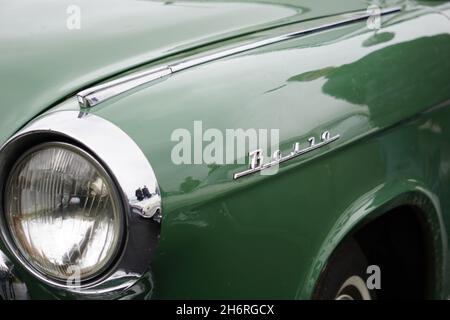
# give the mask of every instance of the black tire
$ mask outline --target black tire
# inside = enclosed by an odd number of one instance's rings
[[[366,282],[368,277],[367,272],[368,262],[363,252],[355,240],[350,238],[340,245],[332,254],[324,270],[320,276],[313,294],[313,299],[322,300],[335,300],[338,296],[342,298],[346,297],[350,297],[354,300],[359,300],[376,299],[375,291],[367,289]],[[362,285],[352,285],[355,281]],[[364,284],[364,290],[361,289]],[[347,285],[343,286],[347,281]]]

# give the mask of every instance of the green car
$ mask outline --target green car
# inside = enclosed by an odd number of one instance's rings
[[[445,299],[450,297],[450,261],[448,235],[450,228],[450,1],[285,0],[47,1],[36,2],[4,1],[0,4],[0,286],[1,299],[331,299],[344,300],[393,299]]]

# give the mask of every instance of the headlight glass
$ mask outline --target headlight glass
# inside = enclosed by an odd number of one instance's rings
[[[119,197],[111,179],[98,162],[81,149],[64,143],[46,143],[32,149],[20,159],[10,174],[5,194],[6,220],[11,237],[21,254],[31,266],[47,276],[59,280],[66,280],[78,272],[82,281],[93,277],[104,271],[109,266],[116,255],[120,245],[124,224]]]

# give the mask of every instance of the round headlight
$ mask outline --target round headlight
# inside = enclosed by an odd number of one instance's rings
[[[114,184],[104,168],[92,157],[80,148],[64,143],[44,143],[32,149],[19,159],[9,177],[5,193],[6,220],[11,238],[22,256],[33,267],[46,276],[58,280],[65,280],[77,273],[82,281],[90,279],[98,275],[110,265],[118,252],[122,237],[124,221],[121,209],[121,202]]]

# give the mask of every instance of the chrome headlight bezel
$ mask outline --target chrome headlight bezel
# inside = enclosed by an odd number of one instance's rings
[[[83,295],[106,293],[130,286],[151,270],[151,259],[159,240],[162,213],[161,194],[153,169],[144,154],[134,141],[124,132],[114,124],[100,117],[90,114],[82,117],[78,111],[64,110],[43,115],[36,119],[15,135],[0,148],[0,233],[3,241],[11,253],[11,258],[19,262],[20,266],[47,285],[71,291]],[[47,142],[67,143],[81,149],[98,162],[106,172],[117,189],[123,207],[124,223],[124,231],[122,237],[122,245],[113,263],[101,274],[94,278],[81,282],[80,287],[74,288],[42,274],[22,259],[20,253],[10,237],[4,215],[4,192],[7,178],[11,169],[22,155],[35,146]],[[152,202],[147,199],[138,199],[136,194],[145,187],[151,196]]]

